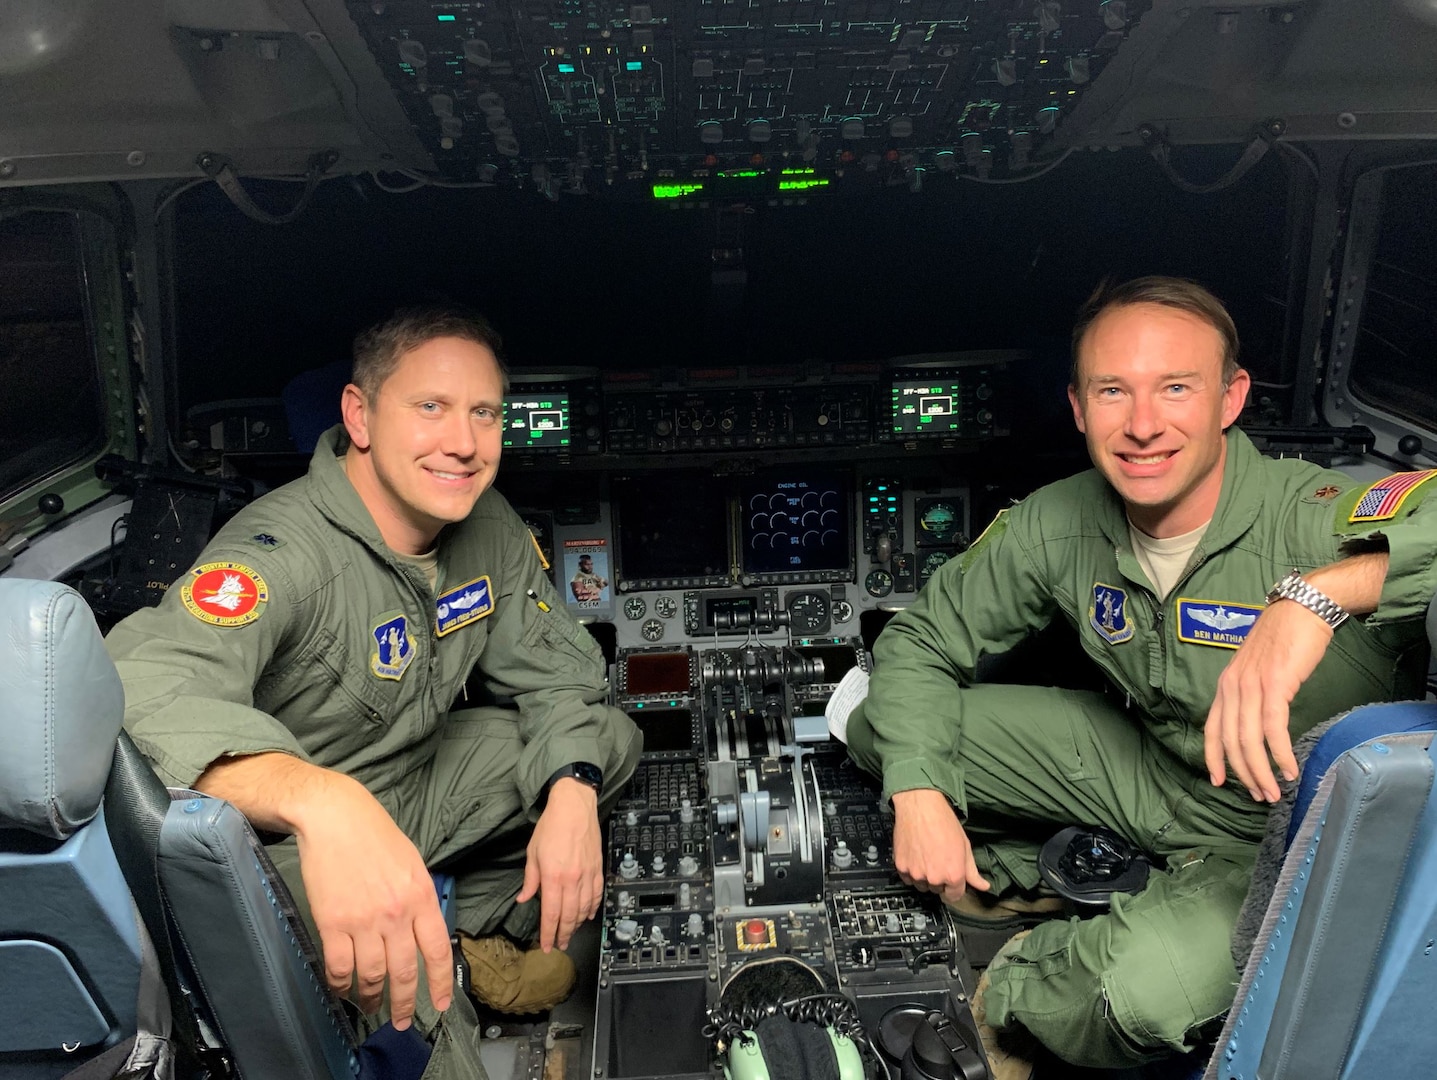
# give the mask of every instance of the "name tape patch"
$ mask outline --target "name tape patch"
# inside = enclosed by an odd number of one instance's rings
[[[1225,601],[1179,598],[1177,602],[1178,624],[1178,637],[1183,642],[1234,649],[1241,646],[1250,630],[1264,609],[1264,605],[1254,605]]]
[[[215,562],[202,565],[194,569],[192,578],[181,585],[180,595],[185,608],[200,621],[220,627],[243,626],[259,618],[269,598],[267,585],[258,573],[246,565],[232,562]]]
[[[441,637],[470,623],[489,615],[494,609],[490,578],[485,575],[445,592],[436,599],[436,636]]]

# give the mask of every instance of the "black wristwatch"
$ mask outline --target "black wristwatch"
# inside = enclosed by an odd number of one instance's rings
[[[566,777],[574,779],[590,787],[598,794],[602,792],[603,778],[602,770],[597,766],[587,762],[575,762],[563,766],[557,770],[548,778],[540,792],[539,805],[541,809],[546,805],[549,792],[558,780]]]

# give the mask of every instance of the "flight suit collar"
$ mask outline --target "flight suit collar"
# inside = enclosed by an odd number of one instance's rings
[[[1262,456],[1246,435],[1235,426],[1228,429],[1222,488],[1214,515],[1193,556],[1195,563],[1235,542],[1252,527],[1260,512],[1263,498],[1262,485],[1256,474],[1260,468]],[[1111,486],[1105,483],[1105,497],[1099,508],[1099,523],[1105,535],[1118,552],[1130,551],[1129,523],[1122,500]]]

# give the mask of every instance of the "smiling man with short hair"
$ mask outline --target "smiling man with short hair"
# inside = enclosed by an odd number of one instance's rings
[[[343,424],[321,437],[307,476],[254,502],[224,527],[158,608],[138,612],[115,628],[106,641],[127,689],[126,727],[166,781],[230,800],[258,827],[293,835],[269,851],[319,936],[329,983],[342,992],[354,986],[360,1007],[405,1027],[415,1015],[430,1035],[453,1000],[452,956],[430,869],[456,874],[456,918],[477,996],[499,1011],[526,1013],[551,1007],[573,987],[574,966],[560,950],[603,901],[599,822],[635,767],[642,742],[627,715],[606,705],[606,665],[589,635],[563,612],[531,534],[492,484],[499,464],[505,377],[496,333],[480,318],[448,309],[404,310],[356,339],[354,380],[342,393]],[[480,1074],[474,1013],[466,1004],[443,1045],[457,1056],[455,1075]],[[489,703],[451,711],[473,670],[482,675]],[[218,581],[240,596],[218,607]]]
[[[1037,924],[999,951],[975,1002],[998,1080],[1030,1076],[1030,1057],[1005,1039],[1028,1035],[1074,1065],[1120,1068],[1191,1048],[1212,1031],[1231,1003],[1238,977],[1228,946],[1271,801],[1280,797],[1273,762],[1288,780],[1297,775],[1290,739],[1344,709],[1372,700],[1421,695],[1427,654],[1422,618],[1437,586],[1437,504],[1425,502],[1434,472],[1389,483],[1399,498],[1304,462],[1265,459],[1234,425],[1251,382],[1237,364],[1237,332],[1218,298],[1191,281],[1147,277],[1099,290],[1078,315],[1069,399],[1095,469],[1045,487],[1002,514],[965,553],[947,564],[877,638],[869,697],[847,722],[851,753],[879,776],[895,811],[894,858],[900,875],[988,925]],[[1094,919],[1042,921],[1037,856],[1043,840],[1068,825],[1105,826],[1155,860],[1147,885]],[[1007,651],[1057,618],[1071,626],[1109,689],[1096,693],[976,682],[980,660]]]

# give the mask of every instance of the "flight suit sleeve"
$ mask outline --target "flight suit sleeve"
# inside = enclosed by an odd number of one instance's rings
[[[1437,589],[1437,471],[1418,474],[1398,474],[1345,493],[1334,506],[1334,531],[1340,538],[1339,554],[1344,556],[1385,549],[1390,559],[1377,610],[1366,619],[1371,625],[1379,625],[1424,617]],[[1425,478],[1394,497],[1389,493],[1411,475]],[[1371,510],[1383,516],[1371,518]]]
[[[517,516],[496,517],[494,528],[504,530],[502,586],[496,598],[496,609],[479,665],[490,691],[513,699],[519,711],[519,734],[525,744],[519,760],[516,781],[521,796],[532,815],[545,783],[560,767],[580,760],[604,767],[611,762],[614,744],[633,724],[625,714],[603,703],[608,693],[606,666],[597,643],[568,613],[539,562],[533,542]]]
[[[158,607],[139,610],[112,628],[105,644],[120,674],[126,693],[125,727],[168,785],[190,787],[210,764],[223,757],[278,751],[308,759],[295,735],[280,722],[253,707],[253,689],[282,642],[295,613],[294,588],[276,566],[256,563],[250,554],[208,550],[197,569],[220,562],[235,566],[240,593],[258,587],[255,606],[240,616],[225,616],[226,608],[196,602],[192,588],[187,605],[184,585],[202,580],[193,571],[171,588]],[[248,616],[254,616],[240,624],[213,621]],[[243,596],[235,611],[250,603]]]
[[[967,806],[963,778],[953,760],[962,729],[965,686],[971,685],[981,656],[1005,652],[1050,621],[1057,608],[1041,571],[1009,517],[1025,508],[1004,511],[966,553],[940,567],[912,605],[892,619],[874,643],[874,669],[864,709],[882,765],[883,797],[908,789],[937,788],[957,806]]]

